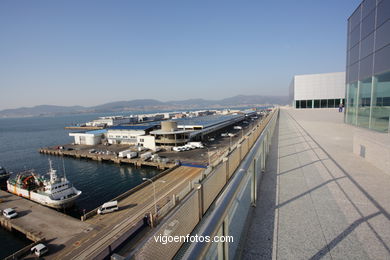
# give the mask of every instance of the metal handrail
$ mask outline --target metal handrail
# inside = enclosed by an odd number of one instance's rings
[[[272,117],[258,139],[234,173],[232,179],[215,203],[215,206],[208,216],[201,220],[201,226],[198,235],[203,237],[208,236],[213,237],[218,231],[230,209],[232,204],[240,191],[240,186],[244,184],[245,178],[249,174],[246,174],[256,155],[258,150],[263,142],[266,134],[279,112],[277,107]],[[203,259],[212,243],[192,243],[184,254],[183,259]]]

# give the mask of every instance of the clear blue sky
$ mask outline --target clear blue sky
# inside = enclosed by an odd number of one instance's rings
[[[249,95],[288,95],[288,86],[293,75],[298,74],[344,71],[346,59],[346,38],[347,20],[361,0],[336,0],[234,1],[203,1],[199,0],[187,1],[136,0],[120,1],[77,1],[1,0],[0,5],[0,109],[46,104],[61,105],[94,105],[114,101],[144,98],[152,98],[164,101],[191,98],[218,99],[240,94]]]

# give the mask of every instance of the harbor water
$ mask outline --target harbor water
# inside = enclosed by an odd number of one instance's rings
[[[78,115],[54,117],[45,117],[9,119],[0,119],[0,165],[12,172],[18,172],[27,169],[33,169],[40,174],[46,174],[49,168],[48,161],[49,157],[53,162],[53,167],[58,170],[59,175],[63,174],[65,169],[66,177],[75,187],[83,192],[81,196],[77,199],[75,206],[64,212],[75,217],[79,217],[84,211],[88,211],[93,209],[141,183],[143,177],[150,178],[162,171],[152,168],[138,168],[128,165],[118,165],[113,163],[92,161],[65,157],[59,157],[40,154],[37,150],[42,147],[65,144],[73,142],[72,138],[68,136],[69,131],[64,130],[64,126],[90,121],[101,115],[89,115]],[[28,241],[21,237],[5,230],[1,230],[0,235],[0,259],[27,245]]]

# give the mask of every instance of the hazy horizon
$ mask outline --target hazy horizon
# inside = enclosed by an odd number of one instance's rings
[[[217,100],[238,95],[288,96],[288,84],[294,75],[345,71],[347,19],[361,1],[308,1],[291,2],[286,0],[281,2],[197,1],[140,2],[72,1],[61,2],[45,1],[0,1],[0,34],[2,38],[0,45],[0,110],[41,105],[73,106],[78,105],[87,107],[117,101],[139,99],[155,99],[161,101],[180,100],[198,98]]]

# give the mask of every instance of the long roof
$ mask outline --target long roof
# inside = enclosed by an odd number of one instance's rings
[[[243,116],[239,114],[236,115],[212,115],[196,117],[188,118],[177,119],[175,120],[179,126],[190,126],[188,125],[195,126],[201,126],[205,128],[225,122]]]
[[[134,130],[143,131],[154,128],[156,126],[154,125],[135,125],[127,126],[123,125],[119,125],[117,126],[113,126],[107,129],[110,130]]]

